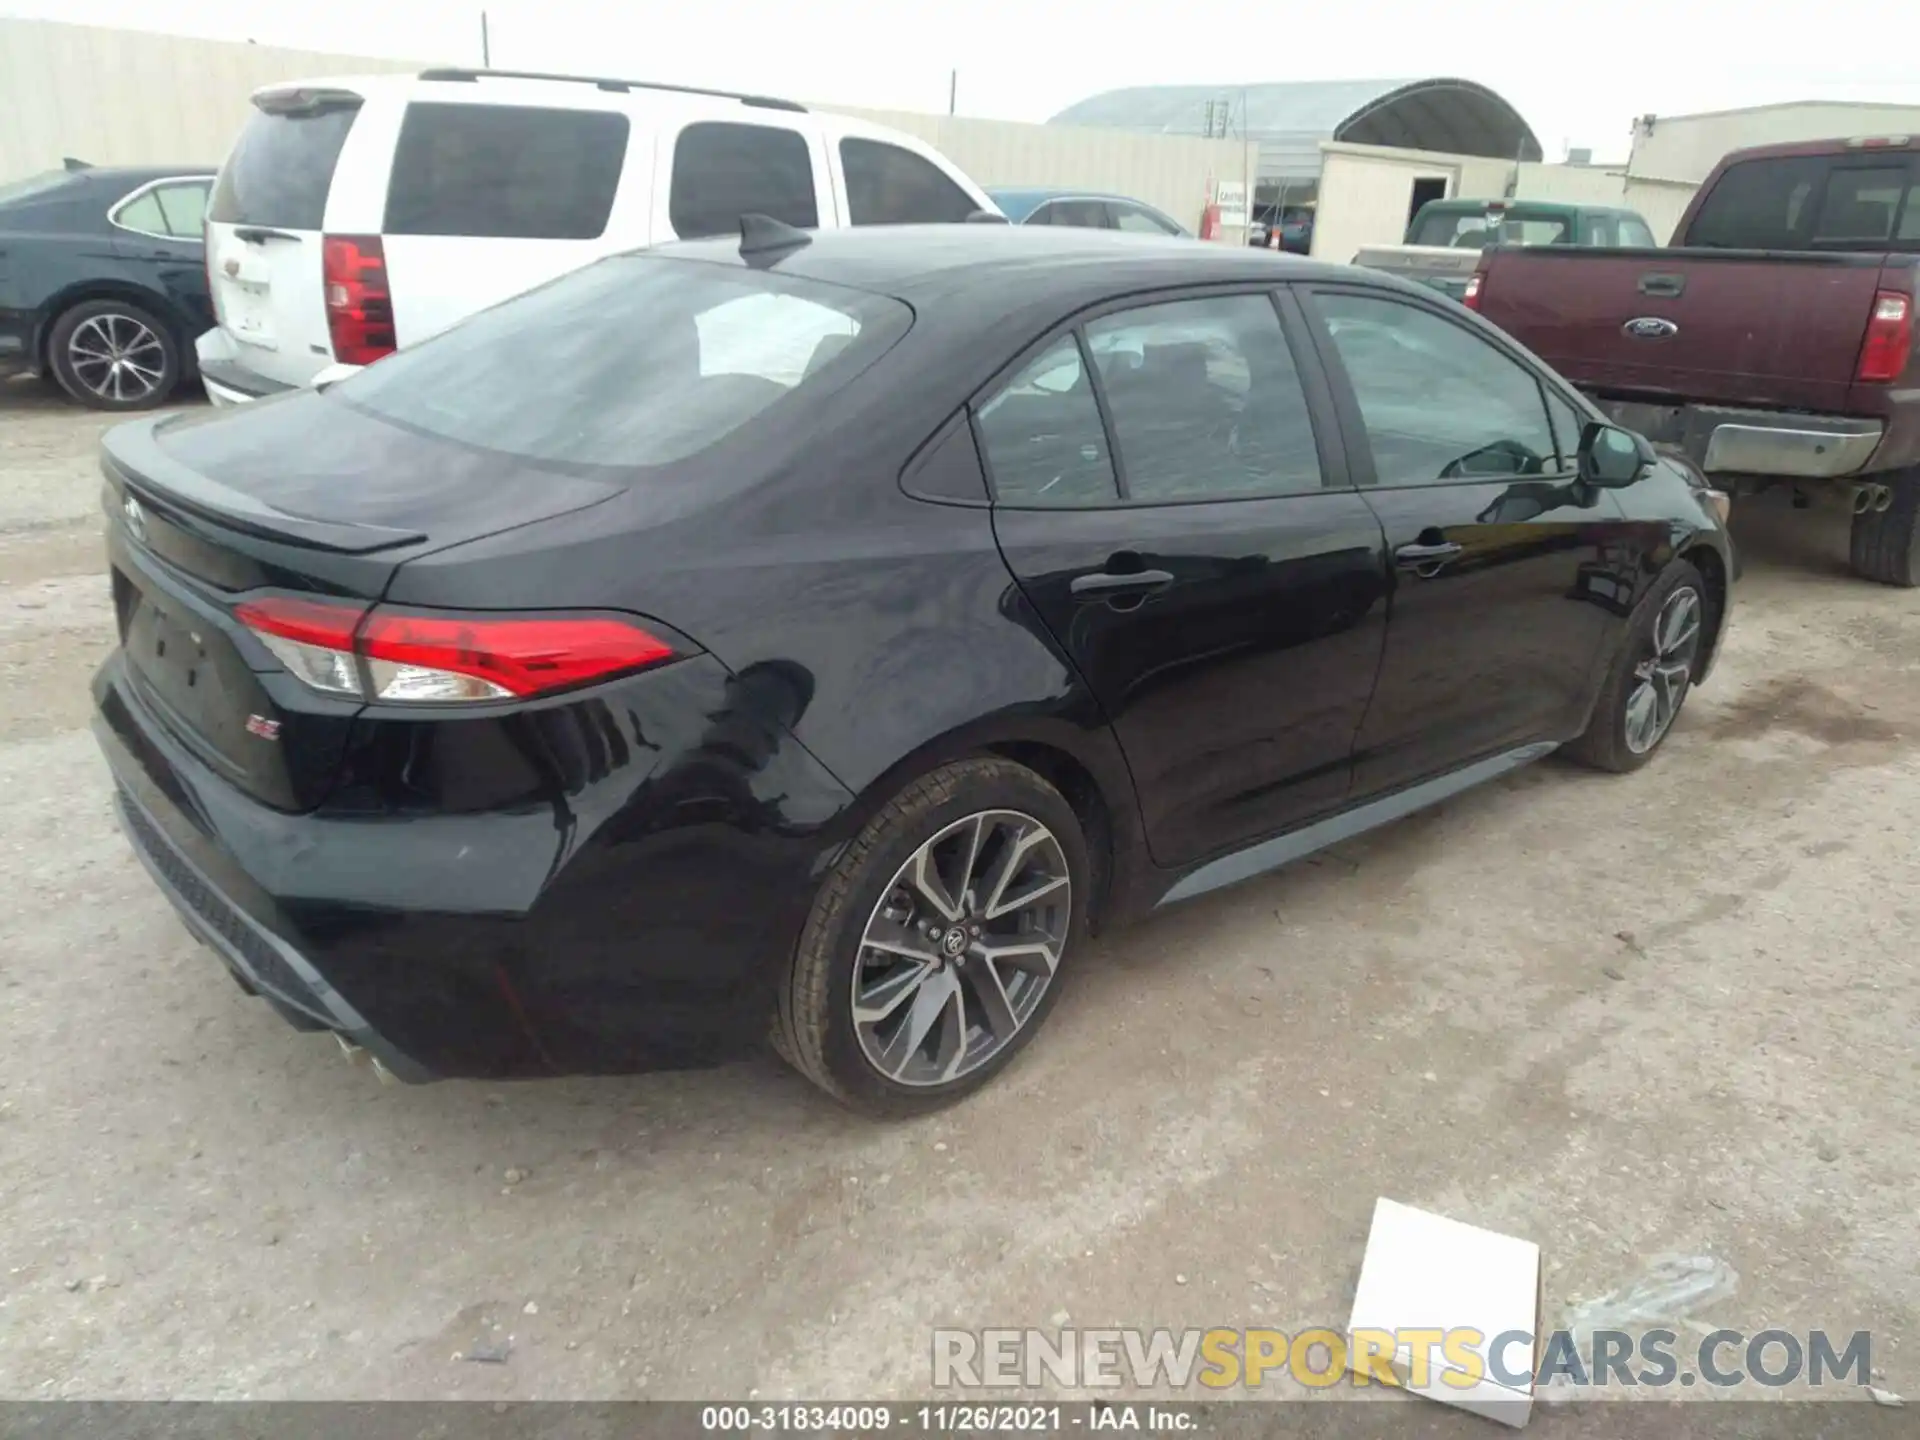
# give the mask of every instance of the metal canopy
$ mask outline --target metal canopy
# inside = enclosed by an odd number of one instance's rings
[[[1136,87],[1105,92],[1066,108],[1048,123],[1188,135],[1204,135],[1209,103],[1228,107],[1230,137],[1246,138],[1260,147],[1262,176],[1317,176],[1320,170],[1319,143],[1324,140],[1537,162],[1544,154],[1536,136],[1511,104],[1487,87],[1457,77],[1410,80],[1326,81],[1248,85],[1204,85]]]

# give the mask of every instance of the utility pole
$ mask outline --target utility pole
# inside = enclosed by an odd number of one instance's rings
[[[490,48],[488,18],[487,13],[483,8],[480,12],[480,26],[483,68],[490,68]]]
[[[949,115],[953,116],[956,112],[957,90],[957,68],[950,70],[949,103]]]
[[[1240,119],[1243,141],[1243,174],[1242,178],[1243,218],[1241,240],[1244,244],[1249,234],[1255,208],[1255,184],[1251,164],[1251,141],[1246,119],[1247,113],[1247,90],[1243,87],[1241,99]]]

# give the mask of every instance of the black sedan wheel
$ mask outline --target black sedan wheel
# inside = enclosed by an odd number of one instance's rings
[[[1088,868],[1079,824],[1067,802],[1039,775],[1007,760],[979,759],[946,766],[922,778],[880,811],[842,857],[822,886],[782,995],[778,1047],[802,1072],[845,1103],[877,1114],[908,1115],[939,1108],[974,1090],[1005,1066],[1036,1031],[1057,996],[1062,965],[1083,922]]]
[[[1625,773],[1646,763],[1671,731],[1687,696],[1704,650],[1712,615],[1708,588],[1700,572],[1688,562],[1675,564],[1642,606],[1598,700],[1587,731],[1566,748],[1572,757],[1602,769]]]
[[[50,366],[55,377],[66,393],[90,408],[112,411],[131,411],[159,405],[171,395],[181,375],[178,346],[166,325],[141,307],[118,300],[88,301],[65,312],[54,325],[48,340]]]

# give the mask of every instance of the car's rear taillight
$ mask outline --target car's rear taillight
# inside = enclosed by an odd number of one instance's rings
[[[1911,297],[1898,291],[1881,290],[1876,294],[1856,370],[1856,380],[1860,382],[1885,383],[1898,379],[1906,367],[1912,347],[1913,329],[1913,303]]]
[[[324,236],[323,241],[323,286],[330,336],[336,361],[343,364],[366,365],[392,352],[396,346],[393,307],[382,241],[378,236]]]
[[[567,689],[656,665],[674,657],[673,648],[632,621],[604,616],[507,616],[487,614],[420,613],[327,600],[266,596],[238,605],[236,615],[299,680],[322,693],[384,702],[441,704],[527,698]]]
[[[1483,278],[1477,271],[1468,278],[1462,297],[1462,303],[1469,309],[1478,310],[1482,290]]]

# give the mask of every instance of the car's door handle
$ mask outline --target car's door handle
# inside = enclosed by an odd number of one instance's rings
[[[1437,543],[1411,543],[1398,547],[1394,553],[1396,563],[1403,568],[1420,569],[1441,565],[1463,554],[1463,547],[1457,542],[1441,542]]]
[[[1638,289],[1641,293],[1651,297],[1674,298],[1682,294],[1685,284],[1685,277],[1679,274],[1669,273],[1651,273],[1642,276],[1638,282]]]
[[[1168,571],[1150,569],[1123,573],[1097,572],[1076,576],[1070,583],[1070,592],[1075,595],[1097,595],[1108,596],[1157,591],[1171,584],[1175,577]]]

